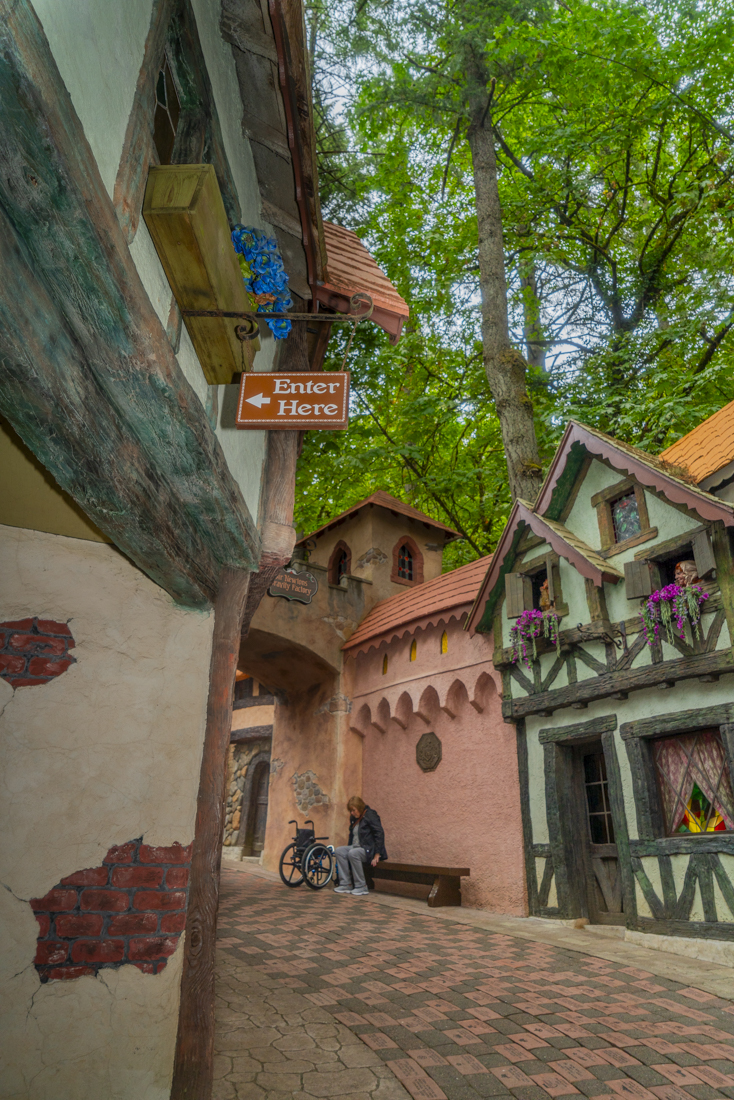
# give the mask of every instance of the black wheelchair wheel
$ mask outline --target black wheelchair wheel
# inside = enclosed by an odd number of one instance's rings
[[[285,848],[280,858],[279,869],[280,876],[284,884],[289,887],[296,887],[301,885],[303,881],[302,861],[295,844],[293,842]]]
[[[321,843],[315,843],[306,850],[302,859],[303,875],[303,880],[310,889],[319,890],[328,885],[332,880],[335,868],[335,861],[332,853],[327,846]]]

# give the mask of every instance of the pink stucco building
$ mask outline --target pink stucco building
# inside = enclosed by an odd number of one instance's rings
[[[347,839],[346,799],[357,793],[382,816],[391,861],[469,867],[472,875],[462,881],[462,905],[522,916],[527,912],[515,730],[501,719],[501,682],[493,667],[491,639],[468,632],[463,628],[490,561],[486,558],[441,575],[443,547],[457,532],[380,491],[301,541],[309,557],[295,568],[310,572],[320,587],[309,606],[268,597],[261,603],[241,652],[240,667],[258,680],[262,694],[235,702],[232,755],[244,761],[250,739],[258,736],[257,752],[271,754],[268,819],[262,862],[274,870],[292,830],[288,820],[314,818],[316,831],[340,845]],[[263,811],[247,806],[247,777],[240,775],[240,837],[230,830],[224,850],[253,857],[246,843],[249,816]],[[428,887],[377,880],[378,888],[426,896]],[[428,764],[422,750],[429,734],[434,755]]]

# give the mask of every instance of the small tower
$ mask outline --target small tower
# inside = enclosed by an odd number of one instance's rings
[[[309,562],[327,569],[330,584],[339,584],[343,577],[353,576],[370,582],[374,587],[370,595],[371,604],[439,576],[441,572],[443,551],[446,543],[460,536],[458,532],[383,491],[378,491],[330,521],[316,531],[300,540],[297,546],[308,550]]]

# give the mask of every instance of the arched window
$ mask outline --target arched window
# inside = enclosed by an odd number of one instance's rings
[[[415,661],[417,657],[417,642],[415,639],[411,642],[410,653],[410,662]]]
[[[448,636],[446,631],[444,631],[441,636],[440,645],[440,652],[442,655],[448,653]]]
[[[398,555],[398,576],[409,581],[413,581],[413,556],[410,547],[405,543],[399,548]]]
[[[383,657],[382,668],[382,674],[385,675],[388,670],[388,655],[386,652]]]
[[[408,585],[419,584],[423,582],[423,556],[415,541],[408,536],[404,536],[395,545],[393,549],[393,567],[390,580],[396,583]]]
[[[330,557],[328,567],[328,583],[338,585],[343,577],[351,573],[351,551],[346,543],[340,540],[334,548]]]

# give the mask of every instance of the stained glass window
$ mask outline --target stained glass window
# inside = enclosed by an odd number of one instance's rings
[[[399,577],[403,579],[413,580],[413,556],[407,544],[402,544],[399,550],[398,557],[398,568],[397,572]]]
[[[653,744],[653,755],[658,776],[668,834],[689,833],[702,833],[734,830],[734,794],[719,730],[707,730],[697,733],[656,740]]]
[[[620,542],[633,537],[641,533],[641,526],[637,498],[633,490],[611,503],[611,510],[615,541]]]
[[[170,164],[173,153],[174,143],[180,115],[180,105],[167,58],[159,73],[156,85],[156,105],[154,119],[154,131],[153,138],[159,158],[161,164]]]
[[[615,844],[613,823],[609,800],[606,767],[603,751],[584,755],[583,761],[589,828],[589,833],[592,844]]]

